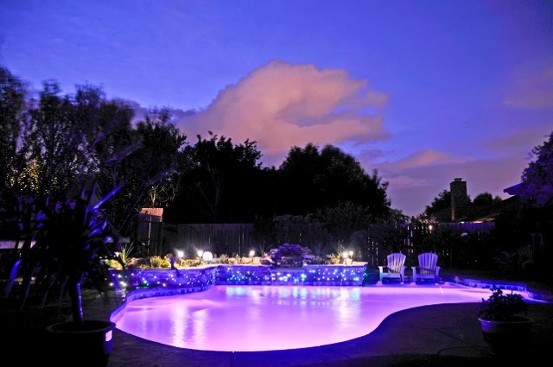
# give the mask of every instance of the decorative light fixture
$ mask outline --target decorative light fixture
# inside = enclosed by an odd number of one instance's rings
[[[212,261],[214,256],[213,257],[213,253],[209,251],[206,251],[202,253],[201,257],[203,261],[208,262],[208,263]]]

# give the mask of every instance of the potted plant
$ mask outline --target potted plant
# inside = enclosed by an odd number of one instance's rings
[[[483,336],[489,347],[492,354],[506,357],[510,355],[523,356],[527,354],[531,339],[531,328],[534,321],[527,317],[528,305],[522,295],[512,292],[505,294],[500,288],[492,288],[492,294],[486,299],[482,299],[482,301],[478,319],[480,323]]]
[[[100,208],[103,204],[119,191],[120,185],[102,198],[97,198],[97,185],[95,180],[87,180],[76,194],[68,194],[66,199],[48,203],[29,202],[35,215],[25,223],[26,232],[20,258],[15,264],[11,274],[10,282],[6,290],[9,295],[17,278],[21,278],[20,295],[21,306],[24,307],[29,295],[38,292],[45,301],[53,295],[69,296],[71,307],[71,321],[53,324],[47,327],[49,342],[64,349],[52,351],[57,365],[107,366],[112,347],[111,334],[116,325],[108,320],[89,320],[84,317],[81,286],[85,283],[102,292],[109,276],[106,258],[117,258],[115,253],[118,235]],[[78,356],[78,360],[70,360],[74,356]]]

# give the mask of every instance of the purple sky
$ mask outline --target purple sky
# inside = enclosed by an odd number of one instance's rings
[[[503,189],[519,182],[522,170],[528,166],[530,149],[544,142],[553,130],[553,0],[479,0],[366,0],[162,1],[150,0],[86,1],[52,0],[1,0],[0,5],[0,64],[38,90],[44,80],[57,79],[65,93],[73,93],[76,85],[87,83],[102,87],[108,96],[132,100],[143,108],[169,107],[175,110],[176,123],[194,144],[196,133],[206,137],[208,129],[237,143],[248,139],[257,141],[265,166],[279,166],[291,146],[318,145],[333,144],[356,157],[369,174],[374,168],[389,185],[392,207],[417,216],[456,176],[466,180],[470,197],[486,192],[506,198]]]

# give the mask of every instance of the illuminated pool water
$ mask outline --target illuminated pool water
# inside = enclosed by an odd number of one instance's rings
[[[181,348],[211,351],[258,351],[281,350],[320,346],[345,341],[372,333],[389,314],[405,309],[432,304],[479,302],[491,294],[490,290],[462,286],[454,284],[435,285],[355,287],[271,286],[214,286],[206,291],[180,295],[146,298],[128,302],[123,309],[112,317],[118,329],[144,339]]]

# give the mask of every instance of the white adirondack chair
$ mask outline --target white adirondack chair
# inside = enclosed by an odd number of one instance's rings
[[[387,256],[387,266],[378,266],[380,275],[380,281],[383,283],[391,281],[395,281],[399,280],[403,284],[404,276],[406,255],[399,253],[392,253]]]
[[[440,266],[437,265],[438,259],[438,255],[430,252],[418,254],[418,266],[412,266],[413,276],[413,280],[415,283],[425,281],[432,281],[436,284],[439,280],[439,276]]]

